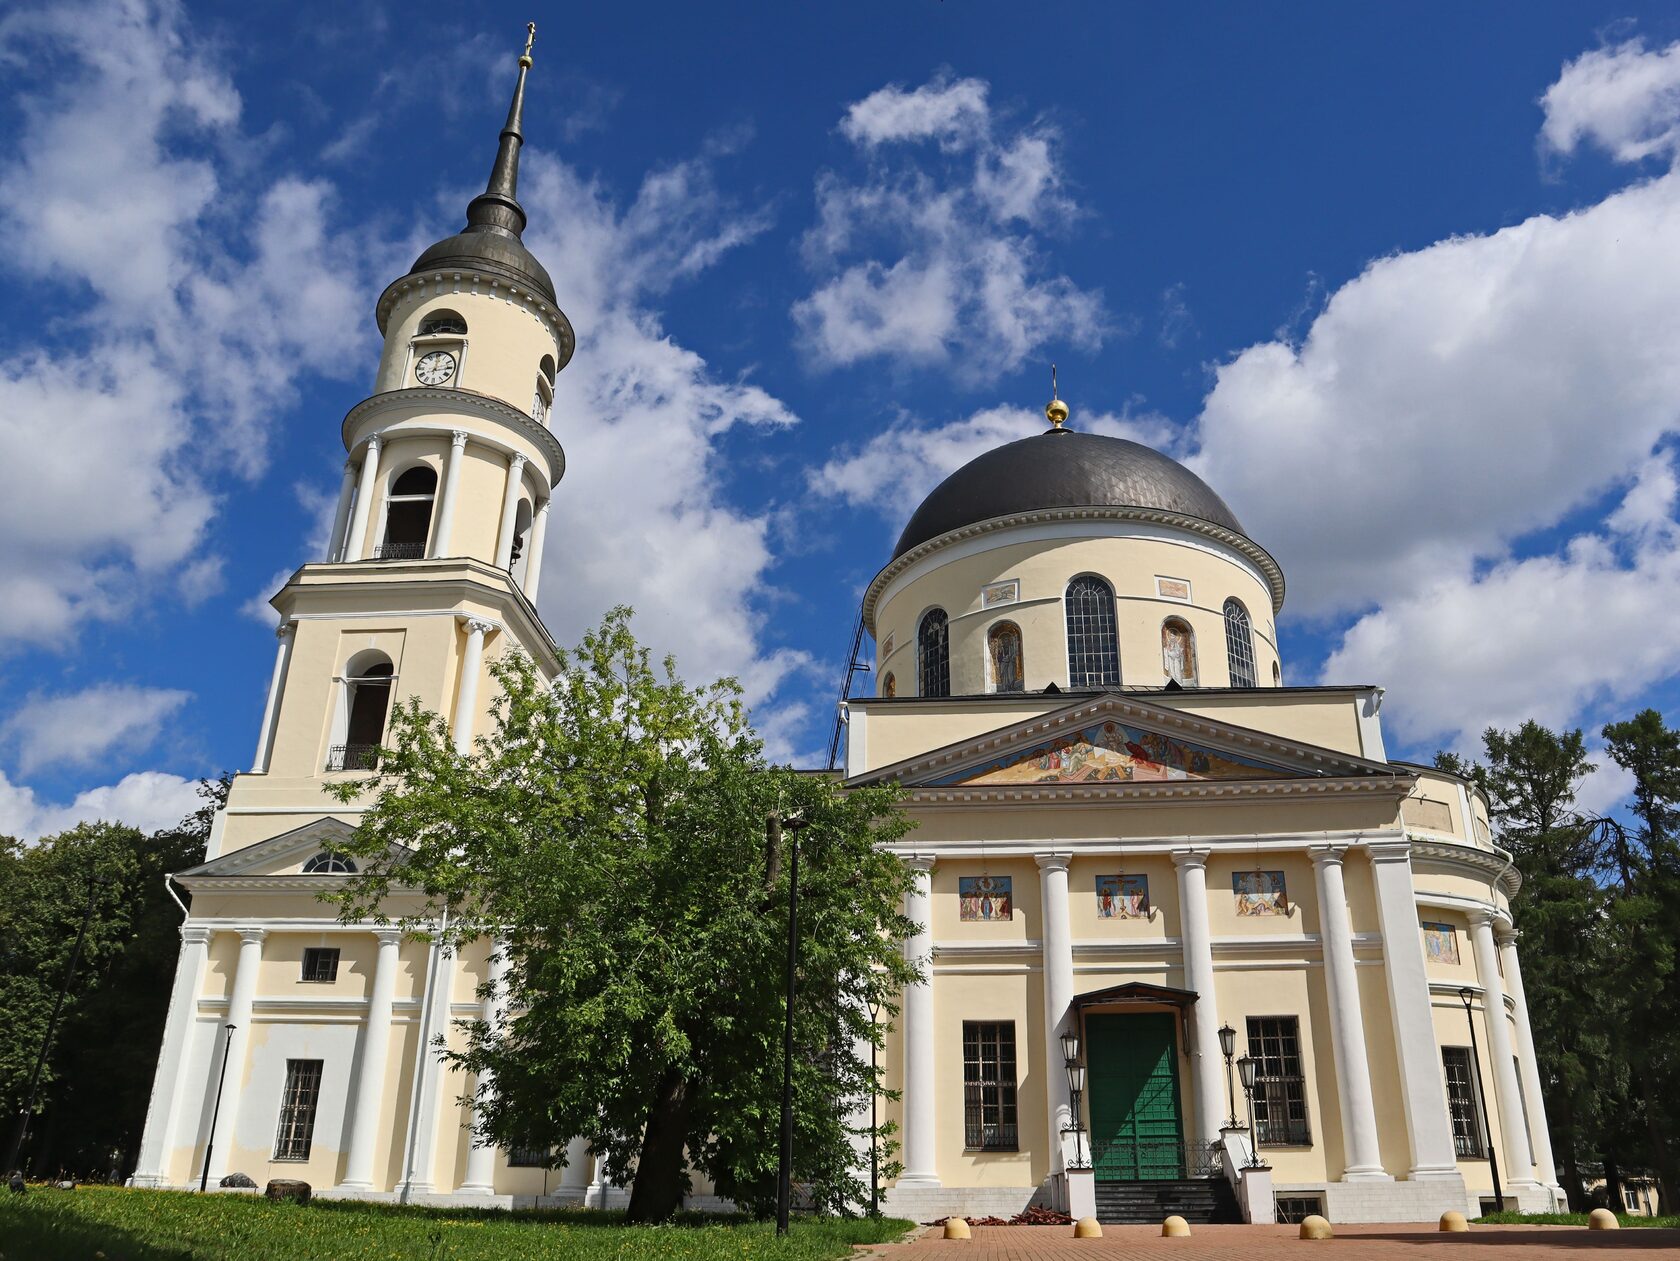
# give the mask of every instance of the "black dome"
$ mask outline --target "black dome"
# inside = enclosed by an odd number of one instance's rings
[[[473,225],[455,235],[432,245],[419,256],[408,274],[456,270],[487,272],[531,289],[552,303],[556,302],[556,293],[548,272],[523,243],[520,237],[505,229]]]
[[[1064,429],[1054,429],[987,451],[947,477],[927,496],[905,527],[894,552],[894,560],[919,545],[955,529],[995,518],[1046,509],[1085,507],[1130,507],[1163,510],[1203,520],[1247,536],[1228,506],[1203,480],[1179,463],[1142,444],[1123,439]]]

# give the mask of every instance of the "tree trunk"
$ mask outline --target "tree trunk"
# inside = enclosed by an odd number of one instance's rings
[[[1607,1151],[1604,1160],[1606,1207],[1619,1214],[1625,1211],[1623,1200],[1623,1185],[1619,1157],[1616,1153]]]
[[[1659,1211],[1668,1213],[1673,1202],[1671,1192],[1675,1185],[1675,1170],[1669,1154],[1667,1140],[1654,1103],[1648,1093],[1645,1111],[1652,1161],[1658,1184]]]
[[[681,1208],[684,1186],[684,1156],[689,1105],[688,1082],[674,1067],[660,1080],[648,1115],[626,1218],[631,1223],[653,1223],[666,1221]]]
[[[1566,1093],[1559,1100],[1560,1106],[1557,1112],[1561,1123],[1558,1129],[1553,1132],[1554,1152],[1562,1151],[1563,1188],[1571,1211],[1586,1212],[1588,1205],[1583,1176],[1579,1165],[1578,1146],[1572,1101]]]

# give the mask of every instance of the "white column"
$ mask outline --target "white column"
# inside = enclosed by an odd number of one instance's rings
[[[1400,1087],[1409,1140],[1411,1179],[1459,1179],[1444,1087],[1440,1055],[1434,1032],[1431,999],[1412,880],[1409,842],[1401,840],[1369,844],[1384,959],[1384,971],[1400,1075]]]
[[[382,442],[377,434],[368,439],[364,449],[356,502],[351,520],[349,536],[341,559],[345,561],[358,561],[363,559],[373,497],[378,474]]]
[[[433,942],[427,978],[431,993],[430,1017],[422,1029],[416,1059],[416,1080],[418,1084],[417,1121],[414,1128],[414,1143],[409,1162],[412,1170],[407,1189],[408,1193],[421,1195],[451,1190],[451,1170],[445,1170],[445,1185],[434,1185],[432,1176],[438,1165],[437,1139],[439,1124],[441,1083],[449,1067],[437,1057],[436,1043],[448,1033],[455,961],[453,951]]]
[[[1527,1152],[1527,1134],[1504,999],[1504,987],[1498,969],[1498,957],[1493,934],[1493,912],[1480,908],[1469,913],[1470,934],[1474,950],[1477,974],[1483,990],[1483,1008],[1487,1037],[1486,1057],[1492,1062],[1485,1065],[1493,1082],[1502,1140],[1502,1155],[1507,1185],[1534,1186],[1533,1165]]]
[[[536,602],[540,580],[546,528],[551,499],[545,497],[538,507],[533,522],[528,552],[524,586],[525,595],[532,603]]]
[[[1501,924],[1494,929],[1504,967],[1504,980],[1514,1002],[1517,1034],[1517,1049],[1536,1159],[1538,1179],[1562,1204],[1565,1195],[1558,1183],[1528,1010],[1525,997],[1517,948],[1518,933],[1514,928]]]
[[[1040,870],[1043,937],[1043,984],[1045,1007],[1045,1050],[1044,1071],[1049,1121],[1050,1176],[1055,1177],[1064,1169],[1063,1129],[1072,1123],[1071,1106],[1063,1064],[1060,1036],[1067,1028],[1074,984],[1070,926],[1068,870],[1071,853],[1050,853],[1035,855]]]
[[[467,637],[462,662],[452,729],[456,752],[465,754],[471,747],[476,711],[476,700],[482,666],[484,637],[496,627],[488,621],[467,617],[460,620]]]
[[[464,431],[453,431],[450,451],[446,458],[443,482],[437,506],[437,523],[434,530],[430,555],[435,558],[448,556],[451,544],[453,519],[457,503],[460,472],[469,435]]]
[[[1185,849],[1172,852],[1177,871],[1185,986],[1199,996],[1189,1013],[1190,1053],[1195,1094],[1195,1141],[1207,1147],[1220,1142],[1226,1100],[1221,1075],[1223,1058],[1218,1038],[1219,1019],[1214,979],[1206,881],[1207,849]]]
[[[594,1159],[587,1140],[576,1136],[566,1146],[566,1164],[560,1172],[556,1190],[562,1193],[577,1192],[587,1201],[594,1174]]]
[[[330,562],[341,558],[347,528],[356,485],[357,469],[354,461],[346,460],[344,467],[340,494],[337,505],[326,559]]]
[[[373,1179],[377,1142],[380,1134],[393,1024],[393,1007],[401,937],[400,929],[374,929],[378,947],[370,993],[368,1014],[363,1033],[360,1063],[356,1078],[352,1123],[343,1189],[359,1191],[379,1190]]]
[[[496,567],[506,569],[510,568],[518,502],[522,481],[522,471],[527,459],[523,454],[515,453],[510,458],[507,483],[504,496],[495,563]]]
[[[239,927],[237,931],[241,940],[226,1019],[222,1023],[234,1025],[234,1030],[226,1036],[226,1074],[221,1106],[213,1134],[214,1149],[209,1176],[213,1183],[229,1171],[235,1125],[243,1092],[246,1049],[249,1044],[252,1009],[266,930],[254,927]],[[222,1060],[219,1055],[213,1062],[215,1072],[221,1072]],[[222,1052],[222,1044],[215,1049]]]
[[[1344,1166],[1343,1180],[1388,1180],[1381,1158],[1348,907],[1343,872],[1345,846],[1318,845],[1310,849],[1316,880],[1323,956],[1327,982],[1330,1029],[1342,1130]]]
[[[210,927],[186,923],[180,928],[181,944],[166,1020],[166,1026],[132,1184],[153,1187],[168,1185],[170,1159],[180,1127],[187,1086],[184,1070],[188,1038],[196,1023],[196,1013],[206,967]]]
[[[277,652],[252,765],[252,773],[267,773],[272,742],[294,637],[295,623],[285,622],[275,629],[278,640]]]
[[[896,1184],[901,1187],[936,1187],[940,1185],[936,1154],[937,1143],[935,1095],[937,1084],[933,994],[932,985],[931,873],[937,861],[933,856],[914,855],[905,859],[913,874],[913,883],[906,900],[906,915],[917,927],[904,944],[905,957],[922,969],[922,979],[906,987],[903,996],[903,1044],[905,1057],[903,1095],[904,1129],[903,1152],[904,1169]]]
[[[493,1195],[494,1166],[497,1149],[494,1144],[484,1143],[475,1132],[468,1154],[464,1181],[459,1190],[463,1193]],[[507,970],[506,943],[492,942],[488,976],[491,995],[482,1002],[481,1017],[493,1041],[499,1031],[501,1019],[500,994]],[[480,1100],[494,1095],[494,1077],[487,1069],[479,1078],[477,1096]],[[477,1110],[476,1104],[473,1110],[475,1126]]]

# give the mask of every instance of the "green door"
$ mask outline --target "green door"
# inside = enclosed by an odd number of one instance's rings
[[[1171,1013],[1141,1013],[1133,1015],[1091,1015],[1085,1020],[1093,1163],[1097,1181],[1144,1181],[1180,1179],[1185,1176],[1177,1068],[1176,1017]]]

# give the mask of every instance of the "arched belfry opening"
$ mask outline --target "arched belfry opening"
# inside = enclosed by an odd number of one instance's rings
[[[438,481],[436,472],[428,466],[416,466],[399,475],[392,484],[387,506],[385,535],[378,552],[379,559],[390,560],[423,559],[430,532]]]
[[[330,750],[328,770],[369,770],[377,768],[379,747],[384,737],[394,682],[394,665],[387,655],[375,649],[355,655],[347,665],[337,723],[337,738]]]

